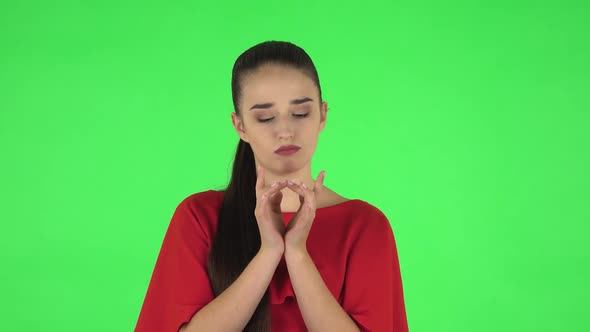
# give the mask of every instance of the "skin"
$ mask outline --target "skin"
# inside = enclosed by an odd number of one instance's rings
[[[265,64],[242,79],[242,96],[239,107],[240,115],[232,111],[231,116],[233,126],[240,138],[251,145],[254,154],[257,170],[260,165],[265,169],[264,187],[268,187],[275,182],[289,180],[298,184],[305,183],[308,188],[313,189],[316,183],[311,173],[311,160],[315,151],[320,133],[325,127],[327,116],[327,102],[319,102],[318,90],[313,81],[301,71],[288,66],[273,64]],[[285,187],[282,191],[281,212],[296,212],[300,205],[300,194]],[[320,208],[347,200],[324,185],[322,191],[318,194],[316,207]],[[287,156],[282,156],[273,152],[281,146],[293,144],[302,148],[295,153]],[[289,105],[290,100],[306,97],[314,100],[298,105]],[[249,110],[254,104],[274,103],[273,108]],[[268,123],[260,123],[257,119],[271,119]],[[299,118],[294,114],[305,114],[310,113],[307,117]]]

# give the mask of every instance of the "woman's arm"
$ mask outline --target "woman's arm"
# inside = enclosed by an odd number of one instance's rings
[[[267,250],[261,250],[254,257],[234,283],[230,285],[227,289],[195,314],[191,319],[189,323],[181,326],[179,332],[217,331],[234,331],[241,332],[248,323],[261,300],[272,279],[277,266],[282,257],[282,253],[278,253]]]
[[[291,252],[286,250],[285,257],[290,277],[300,310],[306,326],[309,332],[322,331],[338,331],[342,332],[349,331],[355,332],[360,330],[355,323],[343,309],[330,291],[326,286],[320,274],[307,251]]]

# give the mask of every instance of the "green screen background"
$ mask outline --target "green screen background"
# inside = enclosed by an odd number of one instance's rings
[[[412,2],[368,1],[348,5],[341,1],[265,1],[210,4],[188,1],[31,1],[0,4],[0,159],[1,217],[0,331],[129,331],[134,328],[166,228],[177,204],[190,194],[226,185],[238,137],[231,125],[231,68],[239,53],[265,39],[289,40],[303,47],[315,62],[330,111],[313,160],[313,176],[326,169],[326,185],[348,198],[361,198],[380,208],[390,219],[399,251],[409,324],[411,331],[587,331],[590,302],[588,261],[590,104],[590,4],[585,1],[422,1]]]

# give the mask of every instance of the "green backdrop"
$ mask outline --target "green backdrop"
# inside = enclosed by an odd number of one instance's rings
[[[331,109],[313,161],[313,176],[326,169],[326,184],[346,197],[364,199],[381,209],[390,219],[399,251],[409,324],[411,331],[587,331],[590,305],[588,251],[590,140],[590,6],[588,1],[365,1],[361,4],[327,1],[266,1],[205,4],[199,1],[59,1],[3,2],[0,6],[0,200],[1,235],[0,331],[130,331],[134,328],[167,225],[178,202],[193,193],[226,185],[238,137],[231,125],[231,68],[238,55],[253,44],[271,39],[292,41],[306,49],[318,67],[324,96]]]

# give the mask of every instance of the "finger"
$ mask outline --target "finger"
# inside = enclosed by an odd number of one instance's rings
[[[261,196],[261,200],[266,200],[271,198],[276,192],[281,190],[282,189],[287,186],[287,184],[282,182],[275,182],[265,191],[263,192]]]
[[[280,204],[280,203],[282,200],[283,195],[281,191],[279,191],[271,195],[270,199],[269,199],[271,204],[274,205]]]
[[[309,201],[308,204],[311,204],[311,198],[309,197],[311,193],[308,189],[305,188],[301,185],[294,183],[291,184],[287,186],[294,191],[299,194],[299,199],[301,204],[304,204],[305,201]]]
[[[326,172],[322,170],[315,181],[314,188],[314,192],[316,192],[322,190],[324,187],[323,183],[324,183],[325,176]]]

